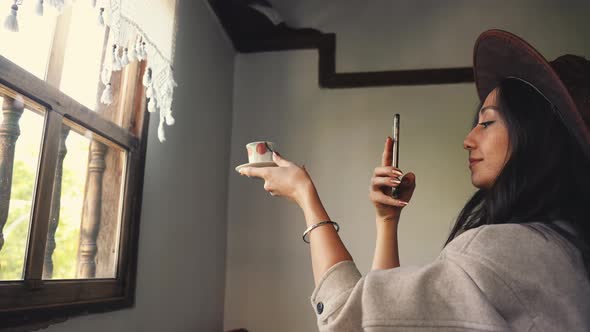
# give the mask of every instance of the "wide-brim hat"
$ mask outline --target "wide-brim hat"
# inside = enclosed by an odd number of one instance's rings
[[[479,98],[483,102],[487,96],[504,78],[513,77],[526,81],[533,86],[555,106],[562,121],[578,141],[587,158],[590,158],[590,62],[583,57],[569,54],[561,56],[549,63],[539,52],[523,39],[507,31],[494,29],[483,32],[478,38],[475,44],[473,56],[474,64],[474,77]]]

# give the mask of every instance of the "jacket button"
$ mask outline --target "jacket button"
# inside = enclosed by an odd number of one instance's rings
[[[317,311],[318,314],[322,314],[324,307],[323,303],[322,302],[318,302],[316,307]]]

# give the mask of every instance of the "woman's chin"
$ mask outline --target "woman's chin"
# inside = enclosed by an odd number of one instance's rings
[[[489,181],[486,181],[472,175],[471,180],[473,186],[479,189],[487,189],[491,186],[490,185]]]

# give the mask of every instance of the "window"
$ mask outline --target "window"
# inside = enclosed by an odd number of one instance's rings
[[[0,327],[35,324],[63,319],[80,313],[114,310],[133,305],[138,228],[142,191],[148,117],[141,78],[145,69],[145,63],[133,62],[111,76],[111,84],[117,87],[113,103],[107,106],[99,102],[103,87],[99,77],[102,64],[109,59],[111,39],[109,29],[96,25],[96,11],[75,3],[58,16],[47,15],[40,19],[24,8],[19,13],[22,22],[20,33],[0,31],[0,169]],[[69,28],[74,23],[77,29]]]

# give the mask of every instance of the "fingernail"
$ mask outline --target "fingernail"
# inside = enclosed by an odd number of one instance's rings
[[[400,184],[402,182],[396,179],[391,179],[390,181],[394,183],[396,183]]]
[[[403,173],[401,171],[393,170],[392,169],[392,173],[402,176],[403,176]]]
[[[408,202],[400,201],[400,204],[404,205],[402,206],[407,206],[409,203]]]

